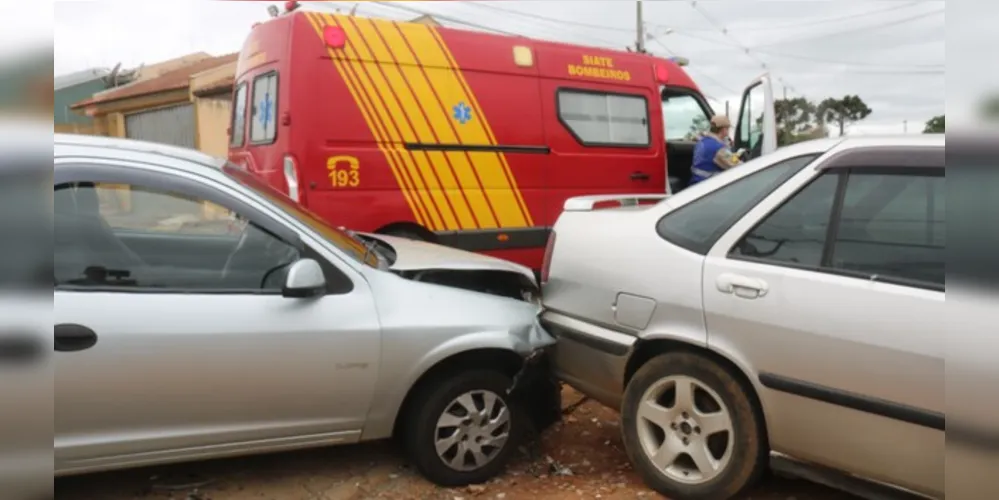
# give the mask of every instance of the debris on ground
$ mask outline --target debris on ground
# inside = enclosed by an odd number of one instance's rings
[[[55,496],[63,500],[233,500],[256,499],[281,500],[361,500],[376,499],[399,500],[577,500],[581,499],[626,500],[663,498],[647,488],[632,468],[624,452],[617,414],[568,388],[563,390],[563,401],[583,401],[573,405],[564,419],[543,433],[535,443],[526,443],[503,475],[485,484],[451,489],[438,487],[427,482],[406,464],[400,451],[391,443],[378,443],[228,459],[60,478],[55,481]],[[786,500],[793,498],[815,500],[851,500],[855,497],[808,482],[769,476],[760,486],[745,496],[744,500]]]

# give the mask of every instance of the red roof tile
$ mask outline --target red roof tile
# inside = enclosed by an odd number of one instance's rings
[[[204,71],[238,60],[238,53],[226,55],[199,61],[175,70],[167,72],[155,78],[134,83],[74,104],[70,107],[76,109],[93,104],[97,104],[129,98],[171,90],[183,89],[188,87],[190,83],[190,77],[195,74]]]

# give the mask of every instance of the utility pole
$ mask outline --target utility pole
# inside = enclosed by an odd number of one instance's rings
[[[904,120],[903,123],[903,133],[906,134],[907,134],[907,120]]]
[[[642,8],[642,0],[636,0],[637,29],[636,51],[639,53],[646,53],[644,39],[645,38],[643,17]]]
[[[782,85],[783,89],[783,100],[786,101],[787,101],[787,87],[786,85]]]

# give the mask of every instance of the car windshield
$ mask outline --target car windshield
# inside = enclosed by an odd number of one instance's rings
[[[244,169],[234,164],[227,162],[221,169],[229,177],[264,197],[285,212],[305,224],[335,246],[357,260],[373,267],[378,267],[379,262],[377,253],[373,250],[369,251],[368,247],[351,232],[331,225],[281,192],[263,182]]]

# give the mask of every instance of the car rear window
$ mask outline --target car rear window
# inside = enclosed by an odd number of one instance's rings
[[[719,238],[736,222],[780,185],[813,161],[820,155],[814,154],[791,158],[772,165],[709,193],[665,215],[657,225],[657,233],[667,241],[698,254],[705,255]]]

